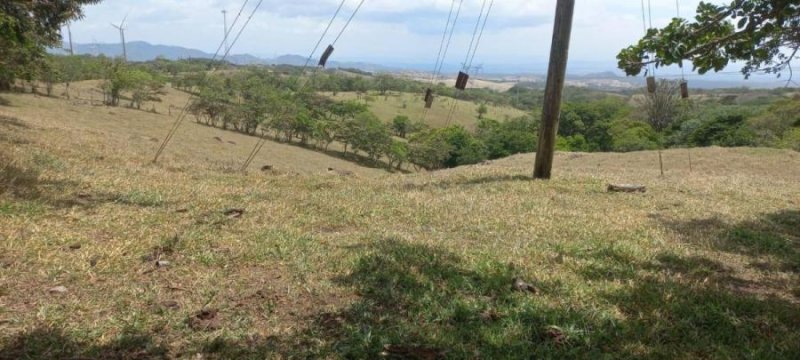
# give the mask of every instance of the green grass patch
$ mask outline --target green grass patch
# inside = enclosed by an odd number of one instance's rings
[[[58,171],[62,171],[66,168],[66,164],[60,159],[54,156],[44,152],[35,152],[32,157],[32,161],[38,168],[51,170]]]
[[[22,200],[4,201],[0,200],[0,216],[17,217],[31,217],[44,215],[46,212],[46,207],[41,202],[28,200]]]
[[[134,190],[133,191],[119,195],[115,200],[116,203],[125,205],[143,207],[160,207],[166,204],[165,196],[160,192],[156,191]]]

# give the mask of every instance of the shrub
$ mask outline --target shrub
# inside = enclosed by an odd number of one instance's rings
[[[396,136],[400,137],[405,138],[409,132],[411,125],[410,119],[406,116],[399,115],[394,118],[392,124],[392,128]]]
[[[389,157],[390,165],[400,169],[404,163],[408,161],[409,157],[409,147],[407,143],[401,141],[393,140],[387,153],[388,159]]]
[[[476,132],[475,137],[485,144],[488,159],[496,159],[520,153],[525,153],[534,151],[536,147],[538,136],[538,123],[529,117],[521,117],[501,123],[497,121],[489,119],[483,119],[479,121]]]
[[[755,133],[748,127],[743,116],[739,115],[723,115],[703,124],[694,131],[689,137],[690,144],[697,146],[721,146],[725,147],[748,146],[755,145],[756,141]]]
[[[659,136],[649,124],[642,122],[627,120],[618,120],[611,123],[610,131],[613,141],[613,151],[625,152],[647,150],[654,150],[660,148],[661,144]]]
[[[388,128],[373,113],[367,112],[363,112],[354,119],[353,130],[350,134],[350,143],[354,149],[366,152],[372,160],[377,160],[381,156],[387,152],[390,146],[391,137]]]
[[[796,151],[800,151],[800,127],[798,127],[786,132],[784,135],[781,143],[782,147],[795,150]]]
[[[418,167],[428,170],[433,170],[442,168],[451,155],[452,147],[446,140],[435,131],[422,131],[414,134],[411,138],[409,144],[409,161]]]

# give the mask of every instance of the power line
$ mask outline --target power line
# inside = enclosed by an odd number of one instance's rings
[[[450,22],[452,18],[454,9],[455,9],[455,4],[457,0],[452,0],[447,20],[445,27],[443,31],[442,38],[440,42],[440,45],[430,82],[433,84],[439,64],[442,58],[442,54],[450,25]]]
[[[483,24],[477,40],[476,43],[475,48],[469,62],[468,69],[470,69],[471,68],[475,57],[477,53],[477,51],[487,24],[489,15],[493,7],[494,1],[495,0],[490,0],[490,4],[485,17],[484,18]]]
[[[453,16],[453,12],[455,8],[456,0],[452,0],[446,24],[443,32],[439,50],[430,81],[432,87],[433,87],[441,69],[441,67],[445,60],[452,39],[452,35],[456,25],[463,4],[463,0],[460,0],[458,10],[454,19]],[[426,106],[423,112],[422,120],[423,124],[426,120],[430,109],[428,107],[426,102]],[[452,28],[451,27],[451,19],[453,19]],[[450,37],[448,38],[448,32],[450,33]],[[445,47],[445,41],[447,42]]]
[[[335,39],[332,43],[332,45],[335,45],[341,37],[352,21],[366,0],[361,0],[361,1],[343,27]]]
[[[179,114],[176,120],[154,156],[153,163],[157,162],[160,156],[166,148],[168,144],[174,136],[180,126],[187,116],[188,109],[195,95],[194,94],[190,94],[189,98]],[[260,0],[257,4],[231,44],[225,51],[220,61],[224,62],[233,47],[236,43],[246,27],[250,22],[254,14],[260,7],[264,0]],[[249,0],[245,0],[236,17],[230,28],[234,29]],[[212,58],[212,62],[216,60],[222,48],[225,44],[227,40],[227,35],[220,44]],[[209,77],[205,77],[199,87],[203,87],[205,80]],[[216,66],[208,75],[212,74],[217,70]]]
[[[468,49],[466,57],[462,66],[462,70],[470,71],[466,67],[467,63],[469,60],[470,56],[473,51],[473,46],[475,42],[479,28],[480,27],[487,1],[483,0],[481,9],[479,15],[478,20],[476,23],[470,43]]]
[[[460,0],[458,8],[450,30],[450,33],[442,56],[442,60],[440,63],[438,68],[435,73],[435,77],[441,75],[445,60],[450,46],[457,22],[461,12],[463,5],[463,0]]]
[[[486,0],[484,0],[482,6],[468,50],[466,58],[462,68],[465,72],[469,72],[480,44],[489,16],[493,6],[494,0],[491,1],[487,10],[486,7]],[[450,122],[451,122],[458,105],[458,93],[456,93],[455,100],[448,115],[445,126],[449,126]],[[483,25],[481,27],[481,21],[483,21]],[[484,10],[486,10],[485,16],[484,14]],[[480,33],[478,33],[479,27],[480,29]]]
[[[303,67],[303,71],[306,69],[311,60],[318,49],[324,38],[327,34],[346,1],[347,0],[342,0],[334,14],[317,42]]]
[[[263,147],[267,141],[262,135],[240,169],[243,173],[247,169]],[[361,0],[336,37],[330,45],[332,48],[342,36],[365,2],[367,0]],[[323,40],[339,13],[346,0],[342,0],[342,2],[337,10],[320,38],[311,55],[307,61],[301,73],[304,72],[314,53]],[[317,66],[307,82],[296,92],[301,93],[305,90],[307,85],[311,82],[321,66]]]

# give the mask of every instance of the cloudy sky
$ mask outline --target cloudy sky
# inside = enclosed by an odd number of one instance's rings
[[[118,22],[128,13],[127,41],[141,40],[157,44],[178,45],[214,53],[223,36],[223,17],[220,10],[227,9],[230,23],[244,0],[105,0],[101,4],[87,7],[85,18],[72,26],[74,41],[80,43],[118,43],[118,34],[108,23]],[[335,60],[360,61],[394,64],[433,64],[452,0],[367,0],[337,45]],[[484,36],[476,57],[476,63],[495,64],[544,64],[547,59],[556,0],[496,0]],[[267,57],[285,54],[308,55],[341,0],[263,0],[263,4],[234,48],[233,53],[248,53]],[[579,0],[576,9],[571,60],[573,64],[594,63],[614,66],[616,52],[638,39],[643,33],[641,2],[636,0]],[[463,8],[447,61],[456,64],[463,61],[483,0],[463,0]],[[662,26],[676,15],[676,0],[651,0],[654,26]],[[331,32],[337,33],[360,0],[348,0]],[[700,0],[679,0],[684,15],[692,15]],[[246,12],[250,12],[257,0],[250,0]]]

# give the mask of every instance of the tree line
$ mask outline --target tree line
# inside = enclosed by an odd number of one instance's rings
[[[101,56],[49,56],[42,58],[43,66],[32,75],[31,87],[43,83],[49,96],[55,83],[64,83],[66,91],[63,95],[69,97],[69,83],[99,78],[104,102],[110,106],[124,105],[141,109],[148,103],[158,102],[167,84],[197,96],[190,109],[198,121],[208,125],[251,134],[266,134],[278,139],[327,150],[332,142],[342,143],[345,153],[353,153],[397,167],[410,164],[427,170],[463,165],[535,150],[538,130],[538,110],[542,92],[531,84],[520,84],[505,92],[486,90],[466,91],[459,97],[477,97],[474,125],[469,128],[453,126],[443,129],[432,129],[416,120],[400,116],[386,125],[370,112],[368,102],[339,102],[326,95],[344,91],[362,93],[364,98],[403,92],[423,92],[428,84],[383,74],[360,74],[338,71],[324,71],[310,77],[297,67],[240,67],[204,59],[172,61],[161,59],[140,63],[130,63]],[[730,91],[729,95],[718,97],[712,92],[702,92],[700,98],[680,99],[675,82],[662,81],[656,92],[612,93],[586,89],[567,89],[566,103],[562,111],[557,148],[563,151],[596,152],[649,150],[673,147],[711,146],[764,146],[800,149],[800,106],[789,90],[762,91],[764,99],[741,104],[748,92]],[[485,119],[486,104],[509,104],[530,110],[529,115],[516,119]],[[220,75],[208,76],[210,70],[223,66],[229,69]],[[436,91],[444,94],[454,90],[439,84]]]

